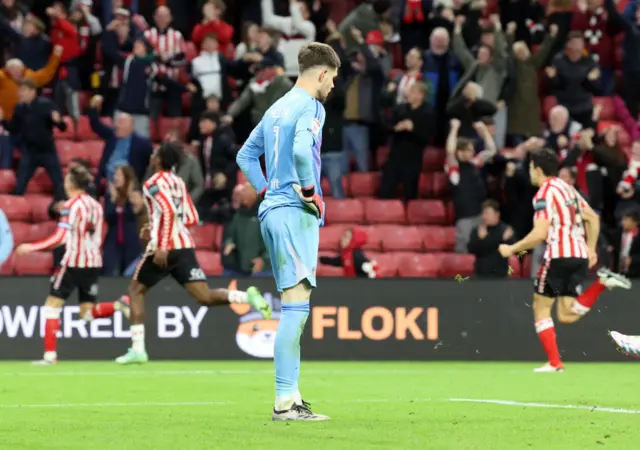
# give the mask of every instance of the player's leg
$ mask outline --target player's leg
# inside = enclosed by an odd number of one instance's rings
[[[561,361],[557,342],[554,324],[552,317],[552,309],[558,286],[555,285],[558,283],[555,265],[555,261],[545,261],[541,266],[537,278],[534,283],[535,287],[533,302],[534,323],[536,332],[548,359],[548,363],[534,370],[536,372],[557,372],[563,370],[563,365]]]
[[[312,413],[307,403],[302,400],[298,385],[300,370],[300,339],[310,311],[309,302],[312,288],[316,286],[315,271],[318,257],[319,235],[318,221],[314,216],[298,208],[279,208],[268,212],[261,224],[261,231],[272,262],[277,289],[281,294],[281,314],[276,336],[274,352],[276,396],[272,420],[327,420],[327,416]]]
[[[80,307],[80,317],[89,322],[95,319],[110,317],[117,311],[122,311],[125,317],[129,318],[130,314],[130,309],[128,305],[129,299],[126,295],[115,301],[111,302],[107,302],[97,303],[98,287],[99,269],[80,269],[77,282]]]
[[[233,303],[245,303],[249,304],[267,319],[271,318],[271,309],[258,290],[254,287],[250,287],[246,292],[242,291],[222,289],[210,289],[206,281],[206,277],[197,260],[194,249],[181,249],[172,251],[173,260],[171,266],[171,274],[175,280],[185,288],[192,298],[204,306],[212,307],[226,305]]]
[[[57,363],[57,333],[60,327],[60,318],[62,307],[64,306],[65,300],[51,295],[49,295],[45,302],[43,314],[45,319],[44,342],[44,354],[42,360],[34,361],[33,364],[40,365],[52,365]]]

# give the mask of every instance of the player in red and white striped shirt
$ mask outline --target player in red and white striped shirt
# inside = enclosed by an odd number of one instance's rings
[[[165,142],[151,156],[151,166],[155,173],[144,183],[143,192],[149,216],[149,242],[129,287],[129,294],[131,301],[131,327],[132,345],[128,353],[116,359],[119,364],[136,364],[148,361],[144,338],[144,300],[148,290],[170,274],[200,304],[211,307],[236,303],[248,303],[266,318],[270,317],[271,309],[258,290],[251,286],[246,292],[223,289],[209,289],[205,275],[196,258],[194,241],[187,227],[197,225],[199,218],[184,182],[172,171],[182,157],[181,144],[176,142]]]
[[[182,67],[186,66],[186,45],[181,32],[170,27],[172,17],[170,9],[165,6],[159,6],[156,10],[154,16],[155,26],[144,32],[144,37],[154,50],[155,54],[162,60],[158,65],[158,76],[177,81]],[[164,85],[154,82],[152,86],[153,94],[151,109],[151,115],[154,119],[160,114],[163,99],[167,101],[167,117],[176,117],[181,115],[181,96],[182,92],[171,86]]]
[[[51,236],[43,240],[29,244],[21,244],[16,251],[18,255],[24,255],[34,251],[49,250],[64,244],[65,252],[60,265],[51,279],[51,289],[45,303],[44,314],[46,320],[44,342],[45,351],[43,360],[35,362],[44,365],[56,364],[57,360],[56,348],[61,309],[66,301],[76,288],[79,290],[80,316],[88,321],[99,318],[112,316],[116,310],[121,310],[128,316],[128,306],[122,301],[103,303],[95,303],[98,292],[98,279],[102,266],[101,246],[102,242],[103,211],[101,205],[86,192],[92,178],[88,171],[82,166],[76,166],[71,169],[65,179],[64,187],[69,199],[64,204],[56,232]]]
[[[535,211],[533,230],[523,239],[512,245],[501,244],[499,250],[504,258],[532,249],[546,241],[547,247],[544,256],[545,260],[535,281],[533,308],[536,331],[548,357],[548,363],[534,371],[539,372],[561,372],[564,368],[560,358],[551,312],[554,301],[558,298],[557,317],[561,323],[570,324],[576,322],[588,312],[605,289],[618,287],[630,289],[631,284],[628,279],[603,267],[598,270],[599,279],[583,292],[582,286],[587,276],[588,268],[594,267],[597,262],[596,248],[600,227],[599,217],[576,190],[558,177],[559,159],[552,149],[542,148],[531,152],[529,172],[532,184],[540,187],[532,203]]]

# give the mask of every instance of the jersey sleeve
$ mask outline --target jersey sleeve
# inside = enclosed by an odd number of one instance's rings
[[[183,222],[186,227],[190,227],[198,224],[199,220],[199,216],[191,197],[183,181],[183,204],[185,209],[184,212]]]
[[[78,206],[78,203],[72,203],[68,201],[60,211],[60,219],[57,225],[56,231],[49,237],[31,244],[31,249],[34,251],[47,250],[52,249],[64,243],[67,235],[77,221],[81,212]]]
[[[159,229],[160,238],[158,244],[160,250],[168,250],[171,233],[174,227],[175,215],[171,207],[171,201],[168,195],[160,188],[159,184],[155,184],[151,184],[147,186],[147,192],[158,206],[161,212],[160,231]]]
[[[533,200],[534,216],[534,220],[551,220],[551,210],[553,201],[551,189],[546,188],[540,191],[534,196]]]
[[[297,120],[295,131],[293,149],[293,153],[296,171],[302,187],[308,187],[315,184],[313,156],[313,147],[321,145],[321,135],[325,117],[324,107],[319,102],[315,101],[305,106]]]
[[[267,181],[262,171],[259,159],[265,151],[263,128],[263,123],[262,119],[253,130],[236,156],[236,162],[251,184],[258,193],[262,192],[267,186]]]

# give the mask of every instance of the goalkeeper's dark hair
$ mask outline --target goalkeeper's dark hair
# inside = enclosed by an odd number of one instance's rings
[[[89,188],[90,185],[93,180],[93,177],[88,170],[84,167],[79,165],[71,168],[69,172],[70,179],[74,186],[78,189],[85,191]]]
[[[530,160],[535,168],[540,168],[544,176],[550,177],[554,177],[558,175],[560,163],[557,155],[555,151],[546,147],[542,147],[530,153]]]
[[[156,155],[160,162],[160,165],[163,170],[170,170],[179,164],[182,158],[183,153],[181,144],[177,142],[165,142],[158,148]]]

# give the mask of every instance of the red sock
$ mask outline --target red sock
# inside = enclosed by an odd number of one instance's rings
[[[552,318],[547,318],[535,322],[535,328],[547,356],[550,364],[555,367],[562,367],[563,365],[561,361],[557,343],[555,330]]]
[[[45,326],[44,347],[45,352],[55,353],[57,345],[57,332],[59,328],[59,318],[47,318],[45,322]]]
[[[107,303],[99,303],[94,306],[91,312],[94,319],[109,317],[114,314],[115,310],[114,302],[109,302]]]
[[[594,305],[597,300],[599,296],[607,287],[598,280],[588,287],[586,291],[581,294],[576,301],[586,309],[585,314]]]

